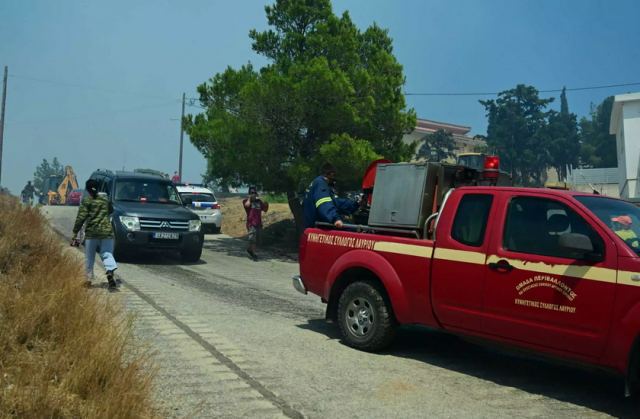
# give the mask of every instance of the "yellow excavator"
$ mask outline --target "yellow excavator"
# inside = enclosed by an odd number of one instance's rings
[[[48,179],[47,204],[50,205],[66,205],[67,197],[70,191],[78,188],[77,178],[71,166],[65,166],[65,174],[60,181],[60,176],[53,176]]]

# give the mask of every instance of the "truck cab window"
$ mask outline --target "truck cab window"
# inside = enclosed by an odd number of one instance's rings
[[[451,234],[453,239],[463,244],[477,247],[482,245],[484,239],[488,216],[492,204],[493,196],[486,194],[466,194],[461,200],[457,210],[453,225]]]
[[[584,205],[591,211],[613,232],[622,239],[629,248],[640,255],[640,209],[631,203],[602,196],[578,196],[575,198]]]
[[[604,254],[604,243],[600,237],[586,221],[578,214],[563,204],[553,200],[533,197],[517,197],[512,199],[509,205],[504,233],[503,244],[504,248],[510,251],[557,257],[574,258],[559,246],[559,238],[563,235],[569,233],[577,233],[587,235],[591,240],[594,247],[594,253]]]

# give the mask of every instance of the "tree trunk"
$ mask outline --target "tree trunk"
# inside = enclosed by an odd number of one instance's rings
[[[289,207],[293,215],[296,227],[296,231],[298,239],[302,235],[304,228],[303,211],[303,207],[295,191],[287,191],[287,195]]]

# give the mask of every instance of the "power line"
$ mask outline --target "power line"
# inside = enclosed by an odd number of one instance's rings
[[[404,96],[496,96],[500,94],[500,92],[418,92],[405,92]],[[567,91],[582,91],[602,89],[635,86],[639,86],[640,82],[633,82],[631,83],[626,83],[592,86],[569,88],[564,89]],[[188,98],[187,106],[206,110],[208,108],[197,103],[198,98]],[[540,93],[557,93],[562,92],[562,89],[546,89],[537,91]]]
[[[9,78],[10,78],[48,84],[69,87],[73,87],[82,89],[95,91],[105,93],[122,95],[151,98],[158,100],[169,99],[165,97],[140,93],[110,89],[89,85],[52,80],[35,77],[13,74],[9,74]],[[180,99],[175,98],[176,103],[180,103]]]
[[[167,99],[167,97],[163,97],[152,95],[140,94],[129,91],[122,91],[93,86],[39,78],[30,76],[10,74],[7,77],[18,79],[63,86],[80,88],[114,94],[132,95],[140,97],[144,96],[156,99]],[[497,96],[501,92],[404,92],[404,96]],[[639,86],[640,82],[625,83],[601,85],[570,88],[566,88],[566,91],[581,91],[603,89],[622,87]],[[187,98],[187,106],[207,109],[207,107],[197,104],[198,98]],[[562,91],[562,89],[544,89],[537,92],[542,93],[557,93]],[[174,98],[176,104],[182,101],[178,98]]]
[[[496,96],[501,92],[422,92],[418,93],[408,92],[404,92],[405,96]],[[566,91],[580,91],[601,89],[621,87],[636,86],[640,85],[640,82],[634,82],[632,83],[611,84],[605,85],[593,86],[570,88],[566,88]],[[543,90],[538,90],[539,93],[554,93],[561,92],[563,89],[547,89]]]
[[[571,88],[567,88],[566,91],[573,91],[592,90],[609,88],[622,87],[633,86],[640,85],[640,82],[634,82],[632,83],[613,84],[607,85],[595,86],[585,87]],[[563,89],[556,89],[554,90],[541,90],[540,92],[544,93],[551,92],[561,92]]]
[[[203,106],[197,103],[200,99],[196,98],[186,98],[187,102],[186,103],[187,106],[196,108],[205,109],[209,109],[205,106]]]
[[[144,110],[148,109],[166,107],[175,105],[176,101],[172,100],[173,101],[154,104],[143,105],[107,111],[102,111],[86,114],[65,117],[34,120],[9,120],[6,122],[10,125],[15,125],[33,123],[38,123],[52,121],[77,120],[91,118],[91,117],[113,115],[122,113],[126,113]]]

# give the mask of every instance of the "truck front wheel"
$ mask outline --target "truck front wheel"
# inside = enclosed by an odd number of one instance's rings
[[[392,341],[395,335],[396,323],[390,305],[382,292],[370,281],[358,281],[349,285],[340,296],[338,306],[338,322],[344,340],[346,344],[357,349],[373,352],[386,348]]]

